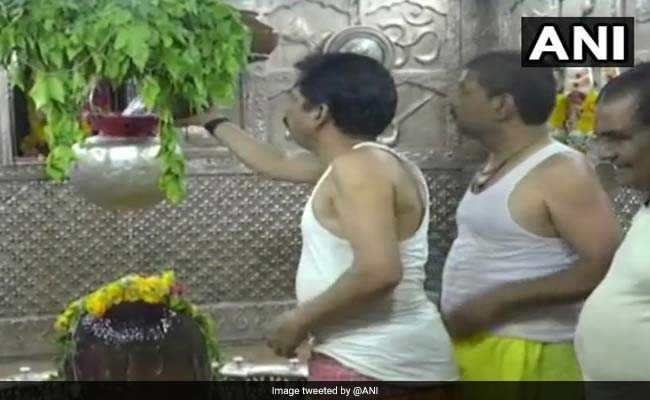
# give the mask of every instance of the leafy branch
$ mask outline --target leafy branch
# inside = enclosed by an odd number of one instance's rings
[[[251,37],[237,10],[217,0],[84,0],[5,0],[0,3],[0,66],[8,69],[12,83],[27,93],[47,121],[45,131],[50,152],[47,159],[46,174],[59,183],[67,178],[75,160],[71,147],[85,138],[86,134],[80,126],[80,113],[97,81],[107,79],[115,88],[132,79],[138,83],[138,90],[146,105],[160,117],[161,151],[159,155],[164,167],[159,185],[174,205],[184,199],[186,168],[184,155],[178,151],[178,132],[174,125],[174,111],[178,104],[186,104],[189,112],[199,112],[214,104],[228,105],[233,101],[238,75],[245,66],[249,54]]]

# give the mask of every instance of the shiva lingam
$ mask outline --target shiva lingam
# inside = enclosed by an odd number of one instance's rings
[[[157,157],[162,143],[157,135],[158,117],[151,115],[136,116],[126,115],[91,115],[89,119],[94,130],[99,133],[72,147],[77,160],[71,175],[71,183],[80,194],[92,203],[108,209],[124,211],[149,207],[163,200],[165,196],[158,184],[163,168],[161,160]],[[177,148],[178,153],[182,150]]]

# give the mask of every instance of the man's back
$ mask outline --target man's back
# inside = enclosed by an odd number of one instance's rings
[[[412,164],[391,154],[390,150],[373,143],[361,143],[341,160],[335,160],[314,190],[305,207],[302,220],[303,246],[297,277],[297,295],[299,303],[308,302],[323,293],[345,274],[354,268],[355,259],[353,244],[363,240],[374,241],[384,232],[375,232],[375,236],[348,237],[329,228],[345,222],[338,219],[346,211],[338,212],[328,219],[318,212],[327,209],[327,205],[340,203],[335,174],[356,174],[363,171],[371,185],[374,178],[391,182],[389,194],[393,201],[385,201],[381,195],[366,198],[366,207],[383,206],[384,212],[402,223],[394,225],[397,231],[401,225],[403,230],[400,235],[399,252],[402,278],[390,294],[363,306],[363,311],[345,319],[335,320],[314,330],[315,344],[314,352],[329,356],[365,375],[376,379],[441,381],[457,379],[456,367],[452,356],[451,343],[437,310],[426,297],[423,286],[425,276],[424,267],[428,254],[428,193],[422,173]],[[354,169],[355,160],[349,159],[356,156],[364,160],[367,170]],[[361,214],[353,223],[362,225],[368,223]],[[325,184],[331,175],[329,191]]]
[[[425,205],[422,195],[425,189],[413,174],[404,163],[386,150],[366,145],[340,158],[333,163],[336,173],[347,175],[362,175],[363,179],[372,180],[374,173],[368,173],[370,170],[388,180],[393,188],[394,209],[386,211],[392,212],[396,218],[397,234],[398,240],[402,241],[413,235],[420,226],[425,212]],[[324,176],[313,199],[313,210],[318,220],[324,227],[337,236],[343,236],[340,220],[341,216],[337,211],[335,206],[337,189],[331,173]],[[363,168],[359,168],[360,164]]]

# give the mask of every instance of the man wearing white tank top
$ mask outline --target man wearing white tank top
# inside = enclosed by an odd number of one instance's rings
[[[311,56],[295,65],[300,73],[297,83],[288,94],[288,105],[284,121],[292,139],[312,154],[286,155],[274,148],[244,133],[234,125],[217,118],[206,126],[249,167],[273,179],[316,184],[303,212],[301,227],[303,243],[296,281],[298,307],[279,317],[272,326],[268,342],[279,356],[293,357],[297,347],[310,335],[314,340],[313,354],[309,363],[311,380],[457,381],[458,376],[451,343],[435,305],[428,301],[424,291],[424,267],[428,253],[429,197],[425,179],[419,169],[395,152],[374,142],[394,117],[397,100],[396,90],[391,74],[373,59],[353,54],[327,54]],[[423,399],[452,398],[457,394],[454,387],[437,385]]]
[[[466,64],[453,103],[453,112],[462,133],[479,141],[488,152],[487,162],[475,176],[457,211],[458,236],[449,253],[443,273],[442,311],[454,343],[462,379],[471,380],[580,380],[582,376],[571,344],[581,303],[604,277],[619,240],[619,227],[609,201],[592,168],[583,155],[549,138],[546,122],[554,106],[556,88],[551,68],[522,68],[520,53],[501,51],[480,56]]]

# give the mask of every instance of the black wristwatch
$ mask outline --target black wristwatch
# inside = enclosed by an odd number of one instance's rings
[[[209,121],[203,125],[204,127],[208,132],[208,133],[214,137],[216,137],[214,133],[214,130],[221,124],[225,122],[230,122],[229,118],[225,118],[221,117],[222,118],[217,118]]]

